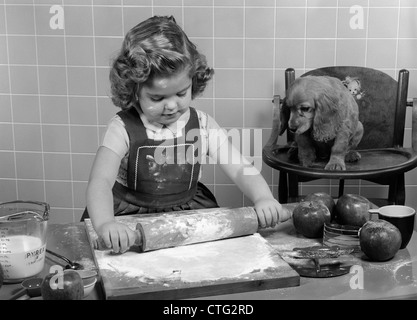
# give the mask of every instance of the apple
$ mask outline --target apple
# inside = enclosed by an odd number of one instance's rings
[[[366,222],[370,219],[370,215],[369,210],[371,205],[370,201],[366,198],[362,196],[355,194],[345,194],[338,198],[335,208],[335,213],[336,219],[339,224],[356,226],[360,227]]]
[[[315,201],[303,201],[296,205],[293,211],[293,224],[296,231],[308,238],[319,238],[323,236],[324,223],[328,222],[329,223],[331,219],[331,215],[329,210],[327,206],[321,201]]]
[[[400,248],[402,240],[401,234],[398,228],[389,222],[381,219],[369,220],[363,225],[359,232],[359,239],[362,252],[372,261],[386,261],[393,258]]]
[[[303,201],[312,201],[312,200],[317,201],[321,201],[328,207],[333,219],[333,211],[335,206],[335,202],[331,195],[325,192],[314,192],[316,193],[311,193],[306,196]]]
[[[41,294],[44,300],[81,300],[84,295],[84,288],[82,279],[79,273],[73,270],[66,270],[64,271],[59,271],[55,273],[50,273],[45,276],[43,281],[41,285]]]

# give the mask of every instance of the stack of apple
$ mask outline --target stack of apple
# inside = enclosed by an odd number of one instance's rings
[[[399,230],[392,224],[384,220],[370,220],[370,215],[369,211],[371,204],[369,200],[362,196],[354,194],[346,194],[339,197],[336,202],[329,194],[323,192],[316,192],[308,195],[294,208],[293,215],[293,223],[296,231],[308,238],[321,238],[323,235],[324,224],[329,222],[345,225],[355,226],[359,228],[359,237],[361,249],[372,261],[386,261],[394,257],[401,245],[401,235]]]
[[[324,192],[320,192],[316,193],[312,193],[306,196],[294,209],[292,216],[295,229],[307,238],[321,238],[323,234],[324,223],[330,223],[333,218],[335,203],[332,197],[328,194]]]

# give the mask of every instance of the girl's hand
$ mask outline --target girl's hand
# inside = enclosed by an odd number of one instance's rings
[[[265,198],[256,202],[254,207],[258,217],[259,224],[261,228],[271,227],[275,227],[279,222],[283,222],[291,218],[291,212],[282,206],[276,199],[272,198]]]
[[[135,242],[137,236],[136,232],[132,230],[126,225],[113,220],[108,222],[107,222],[100,226],[97,231],[98,234],[104,242],[107,248],[112,248],[115,253],[123,253],[129,249]]]

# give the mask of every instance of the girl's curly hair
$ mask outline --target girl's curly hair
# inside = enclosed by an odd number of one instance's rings
[[[169,76],[184,69],[189,70],[189,74],[192,81],[192,99],[202,93],[214,73],[213,69],[208,66],[205,56],[199,53],[195,45],[191,42],[172,16],[154,16],[140,23],[131,29],[126,35],[120,52],[114,60],[110,71],[111,97],[114,104],[122,109],[126,109],[136,102],[136,94],[142,85],[149,82],[156,76]]]

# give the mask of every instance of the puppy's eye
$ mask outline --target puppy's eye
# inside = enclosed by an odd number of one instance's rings
[[[300,109],[301,112],[305,113],[309,113],[313,110],[311,109],[313,108],[305,106],[301,106]]]

